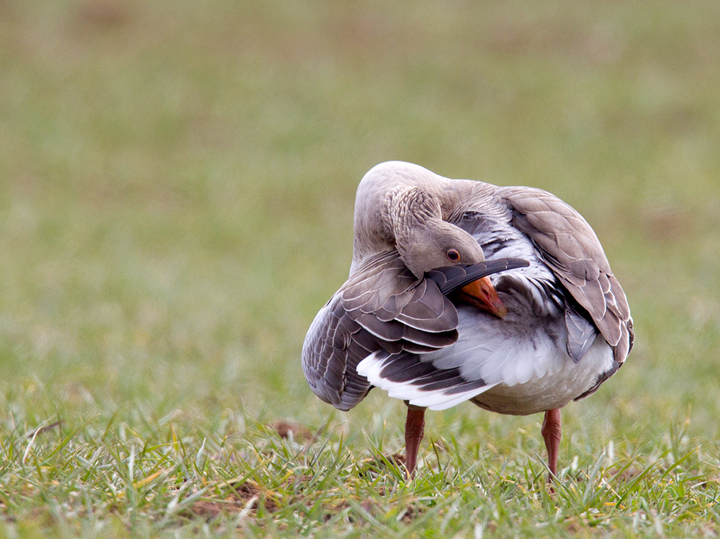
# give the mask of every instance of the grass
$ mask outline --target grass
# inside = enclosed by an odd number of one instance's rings
[[[717,536],[720,531],[720,268],[720,16],[716,2],[554,3],[417,2],[413,6],[375,2],[79,1],[0,0],[0,537],[596,537]],[[446,176],[543,187],[574,205],[593,224],[630,299],[639,340],[625,367],[593,397],[565,408],[559,487],[554,497],[544,488],[544,453],[537,416],[521,418],[492,415],[468,405],[429,415],[418,478],[407,484],[393,456],[402,450],[403,405],[377,391],[346,415],[315,399],[302,378],[298,354],[313,314],[345,279],[351,257],[353,191],[365,170],[388,158],[415,161]]]

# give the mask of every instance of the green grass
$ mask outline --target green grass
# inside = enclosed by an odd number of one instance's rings
[[[714,537],[720,533],[720,50],[720,8],[712,1],[622,3],[421,1],[412,5],[375,2],[77,1],[0,0],[0,536],[15,537],[567,537]],[[565,408],[558,492],[547,492],[539,415],[519,418],[488,414],[467,404],[429,416],[417,479],[408,484],[391,457],[402,450],[403,405],[377,391],[346,415],[316,400],[303,379],[299,359],[303,336],[316,311],[345,279],[351,258],[353,193],[360,178],[373,165],[392,158],[417,162],[443,175],[543,187],[574,205],[595,228],[630,299],[639,340],[625,367],[593,397]]]

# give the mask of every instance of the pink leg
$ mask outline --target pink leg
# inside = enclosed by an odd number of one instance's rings
[[[419,446],[424,434],[424,416],[426,408],[414,406],[408,404],[408,409],[405,430],[406,458],[406,467],[408,471],[409,478],[413,478],[417,460]]]
[[[548,454],[548,465],[550,472],[548,482],[552,482],[556,476],[557,472],[557,464],[559,452],[559,448],[561,437],[561,413],[559,408],[546,411],[541,431],[544,439]]]

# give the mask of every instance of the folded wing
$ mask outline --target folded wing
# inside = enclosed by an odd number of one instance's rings
[[[445,295],[483,276],[528,264],[517,260],[497,260],[466,267],[457,266],[435,270],[422,279],[417,279],[405,266],[395,250],[374,256],[365,262],[319,312],[309,330],[303,348],[303,369],[309,384],[318,397],[342,410],[348,410],[363,399],[372,386],[367,378],[357,373],[357,365],[365,358],[375,352],[425,354],[451,345],[458,340],[458,317],[456,308]]]
[[[632,320],[625,293],[612,272],[599,240],[592,229],[577,211],[553,195],[540,189],[525,187],[506,187],[498,189],[497,193],[512,211],[512,224],[532,240],[544,261],[566,288],[580,307],[587,312],[606,341],[613,347],[615,360],[620,363],[624,361],[632,347],[634,338]],[[581,313],[570,308],[566,318],[570,338],[568,350],[572,357],[581,354],[588,345],[590,328],[583,324]]]

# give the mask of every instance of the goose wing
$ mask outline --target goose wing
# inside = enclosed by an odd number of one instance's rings
[[[426,354],[457,342],[458,313],[455,307],[446,295],[468,283],[493,273],[528,264],[522,260],[497,260],[466,267],[457,266],[435,270],[422,279],[418,279],[407,269],[395,250],[373,256],[362,265],[320,311],[310,327],[303,346],[302,359],[303,370],[310,387],[318,397],[342,410],[349,410],[363,399],[372,386],[366,378],[358,374],[356,368],[359,362],[376,351],[383,350],[394,355],[403,352]]]
[[[628,304],[624,291],[612,272],[599,240],[590,226],[578,212],[555,196],[540,189],[525,187],[507,187],[498,189],[497,193],[512,212],[511,224],[531,239],[542,259],[562,283],[582,309],[570,307],[566,317],[570,341],[568,349],[573,356],[573,347],[581,354],[587,340],[588,329],[582,325],[582,311],[586,311],[606,341],[613,347],[615,360],[620,364],[624,361],[633,345],[634,335],[632,321]]]

